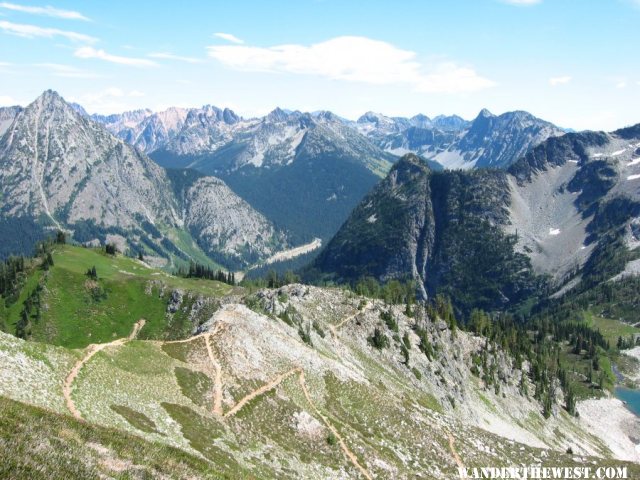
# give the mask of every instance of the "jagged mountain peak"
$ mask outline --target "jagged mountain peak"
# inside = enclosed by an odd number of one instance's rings
[[[225,107],[223,111],[223,120],[228,124],[232,125],[238,123],[241,119],[234,111],[230,109]]]
[[[265,118],[266,121],[273,122],[284,122],[288,120],[291,114],[286,112],[279,107],[277,107],[269,113]]]
[[[381,122],[391,122],[392,120],[391,118],[379,113],[371,111],[367,111],[361,116],[357,119],[357,123],[373,123],[377,124]]]
[[[79,114],[78,110],[65,100],[58,92],[49,89],[45,91],[30,104],[25,108],[25,112],[32,109],[49,110],[49,111],[56,110],[64,110]]]
[[[418,176],[425,175],[431,171],[428,165],[417,155],[411,153],[405,155],[398,160],[391,169],[386,179],[390,179],[394,185],[402,185],[414,180]]]
[[[429,128],[433,126],[433,121],[427,116],[423,114],[417,114],[410,118],[409,121],[411,125],[419,128]]]
[[[485,108],[483,108],[479,113],[476,119],[483,118],[488,118],[495,117],[495,115]]]
[[[434,117],[432,121],[434,126],[439,129],[445,131],[458,132],[464,130],[468,126],[470,122],[457,115],[439,115]]]

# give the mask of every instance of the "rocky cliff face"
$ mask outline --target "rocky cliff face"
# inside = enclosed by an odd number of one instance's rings
[[[274,228],[273,224],[238,196],[220,179],[182,170],[170,171],[170,176],[175,185],[182,212],[185,227],[191,234],[205,253],[224,264],[232,263],[240,267],[259,262],[269,257],[288,244],[285,235]]]
[[[17,115],[22,111],[22,107],[18,106],[14,106],[10,107],[0,107],[0,138],[11,125]]]
[[[0,143],[0,184],[2,188],[1,216],[9,219],[28,218],[43,226],[82,232],[77,235],[84,241],[115,234],[128,238],[127,246],[141,248],[142,243],[160,255],[174,254],[189,259],[189,253],[164,235],[168,230],[190,228],[198,235],[194,240],[209,254],[227,255],[243,266],[252,259],[270,256],[283,240],[266,220],[236,196],[218,179],[202,180],[198,188],[194,187],[188,194],[187,208],[181,212],[181,200],[175,196],[172,185],[164,169],[138,150],[113,136],[101,125],[78,113],[55,92],[48,91],[16,116]],[[234,205],[237,218],[233,218],[233,212],[226,205]]]

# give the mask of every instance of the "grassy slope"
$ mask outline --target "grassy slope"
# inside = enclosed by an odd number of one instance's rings
[[[100,343],[127,336],[134,322],[143,317],[147,322],[141,338],[180,338],[189,334],[191,327],[184,322],[176,322],[172,325],[167,325],[166,310],[168,297],[173,289],[179,289],[210,297],[217,297],[229,292],[232,287],[216,282],[174,277],[161,271],[152,269],[134,259],[121,256],[111,257],[98,250],[67,246],[56,246],[53,253],[54,265],[48,273],[35,268],[28,277],[19,299],[7,311],[7,326],[11,332],[19,318],[23,302],[40,281],[45,288],[42,294],[42,320],[33,323],[33,340],[79,349],[91,343]],[[99,278],[97,287],[90,282],[85,272],[95,266]]]
[[[593,373],[594,384],[599,384],[601,372],[604,376],[604,389],[612,392],[617,382],[613,369],[613,363],[624,370],[624,364],[634,361],[616,351],[616,344],[619,337],[627,338],[633,334],[640,334],[640,329],[621,321],[605,317],[590,310],[583,310],[582,315],[585,324],[601,332],[606,341],[611,345],[612,349],[608,353],[599,348],[600,370]],[[571,378],[574,382],[577,397],[581,399],[596,396],[602,396],[603,392],[595,385],[590,385],[586,380],[591,363],[590,359],[572,354],[572,346],[566,346],[561,355],[561,359],[565,367],[570,373]]]
[[[122,478],[156,476],[168,471],[176,477],[215,475],[209,469],[224,475],[263,478],[335,478],[344,470],[349,477],[358,478],[357,470],[349,463],[336,443],[328,441],[326,428],[316,437],[301,434],[297,426],[299,415],[305,413],[321,425],[323,415],[336,429],[356,456],[377,478],[409,478],[417,473],[426,477],[452,478],[456,470],[448,445],[448,431],[456,436],[456,449],[468,466],[530,464],[573,465],[578,460],[561,453],[524,446],[456,421],[441,397],[430,396],[431,383],[417,381],[407,367],[367,345],[365,331],[372,328],[371,321],[379,322],[378,312],[372,312],[367,322],[352,320],[338,340],[331,337],[328,326],[355,313],[360,299],[336,292],[316,290],[315,297],[295,301],[305,319],[317,321],[327,335],[322,339],[312,330],[313,347],[301,343],[296,329],[275,318],[244,318],[234,315],[223,332],[211,338],[211,346],[222,371],[225,410],[261,384],[262,371],[267,378],[301,364],[305,366],[306,385],[318,411],[307,401],[296,376],[291,376],[276,389],[249,402],[237,415],[222,422],[212,411],[214,373],[203,337],[184,343],[164,343],[142,340],[105,348],[86,363],[73,384],[72,399],[88,425],[31,408],[0,404],[0,438],[11,440],[0,448],[8,449],[5,476],[17,478],[92,478],[112,467],[122,470],[109,475]],[[67,412],[60,385],[83,352],[34,342],[25,342],[0,333],[0,395],[62,413]],[[116,288],[123,297],[132,287],[141,302],[153,300],[136,290],[159,276],[132,259],[107,257],[96,251],[65,247],[55,252],[51,278],[66,272],[70,275],[66,282],[47,284],[50,294],[64,295],[75,282],[84,285],[87,266],[95,265],[106,286]],[[450,378],[440,372],[440,366],[455,360],[452,352],[431,363],[413,347],[411,366],[453,389]],[[213,284],[162,276],[166,283],[210,291]],[[119,337],[127,336],[134,320],[123,313],[121,323],[113,327]],[[498,396],[485,390],[487,404],[499,401]],[[148,321],[141,333],[152,323],[148,306],[144,314]],[[67,329],[79,328],[77,323],[59,323]],[[559,437],[557,448],[564,450],[567,440]],[[569,427],[573,426],[566,418],[556,424]],[[598,465],[621,463],[598,459]],[[352,375],[363,375],[361,380],[348,379]],[[142,436],[149,444],[129,435]],[[94,423],[110,429],[89,427]],[[188,453],[177,452],[169,447],[176,447]],[[104,334],[110,342],[113,334]]]
[[[206,478],[210,479],[233,478],[220,474],[212,464],[181,450],[157,443],[148,442],[141,438],[118,430],[80,422],[66,415],[56,414],[47,410],[17,402],[4,397],[0,397],[0,458],[0,477],[6,479],[25,479],[80,478],[84,479],[111,478]]]
[[[146,341],[136,341],[100,352],[83,368],[74,386],[73,398],[88,424],[4,399],[0,401],[0,437],[9,441],[1,444],[5,478],[96,478],[100,472],[123,478],[167,475],[173,477],[217,478],[217,474],[231,478],[275,478],[334,478],[340,470],[347,471],[350,478],[358,478],[357,472],[345,458],[339,446],[326,440],[326,430],[318,439],[302,435],[296,430],[296,415],[306,411],[318,418],[306,400],[295,375],[284,381],[278,389],[256,398],[235,416],[224,422],[210,412],[210,381],[203,380],[208,374],[204,341],[197,340],[184,344],[159,344]],[[454,475],[455,466],[449,452],[447,431],[455,432],[457,451],[470,466],[493,465],[511,465],[515,460],[534,464],[541,458],[541,451],[502,439],[477,428],[463,426],[443,415],[437,402],[400,378],[391,380],[392,371],[377,362],[374,356],[362,361],[372,384],[340,380],[330,373],[319,375],[309,372],[306,382],[320,413],[327,417],[359,459],[379,478],[409,478],[413,472],[446,472],[445,476]],[[5,338],[7,343],[1,350],[19,352],[35,344],[40,353],[27,357],[31,371],[40,361],[50,365],[46,384],[52,388],[65,374],[73,357],[65,349]],[[18,384],[2,387],[2,394],[9,395],[42,384],[46,377],[33,376]],[[573,457],[548,450],[543,463],[550,465],[575,465]],[[398,397],[395,388],[390,390],[388,380],[401,386],[407,393]],[[225,375],[225,388],[233,384],[245,380]],[[48,405],[52,400],[33,397],[25,400]],[[68,355],[64,364],[53,363],[54,355]],[[238,401],[246,392],[238,388],[230,401]],[[51,406],[60,411],[62,400],[59,394]],[[477,445],[491,445],[492,453],[479,450]],[[386,376],[385,384],[375,377],[379,374]],[[612,464],[606,460],[598,460],[599,465]],[[223,370],[229,375],[229,365],[223,364]],[[409,464],[400,459],[413,458]]]
[[[640,334],[640,328],[635,327],[627,323],[622,322],[618,320],[607,318],[589,311],[584,312],[585,322],[591,327],[599,330],[612,347],[616,346],[619,337],[621,336],[625,339],[634,334]]]

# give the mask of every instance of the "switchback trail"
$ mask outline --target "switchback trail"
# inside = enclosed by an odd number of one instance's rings
[[[358,469],[367,480],[373,480],[369,473],[359,462],[356,455],[348,448],[343,438],[337,430],[319,410],[313,401],[307,388],[305,380],[304,371],[300,369],[299,379],[299,383],[307,401],[316,414],[316,415],[320,417],[325,424],[337,439],[340,446],[348,460]]]
[[[83,366],[96,354],[107,347],[123,345],[127,342],[133,340],[137,335],[145,323],[145,319],[141,319],[135,323],[131,332],[128,337],[115,340],[111,342],[100,344],[93,344],[88,346],[85,356],[76,363],[65,379],[63,385],[63,394],[67,408],[74,417],[80,420],[84,419],[75,405],[71,396],[73,383]]]
[[[355,313],[351,315],[346,317],[337,324],[333,325],[328,325],[328,327],[332,333],[333,338],[337,337],[338,331],[341,327],[361,314],[365,313],[369,309],[371,308],[371,305],[367,302],[363,309],[359,310]]]
[[[224,419],[234,415],[246,405],[251,400],[275,388],[286,379],[297,373],[300,386],[308,403],[317,416],[321,418],[323,422],[336,438],[345,456],[361,473],[367,480],[373,480],[368,471],[360,464],[357,457],[348,447],[344,439],[337,430],[320,411],[313,401],[306,385],[304,370],[300,367],[296,367],[278,376],[241,399],[231,410],[224,414]]]
[[[206,346],[209,358],[215,370],[214,387],[214,399],[213,412],[218,415],[223,416],[222,401],[222,375],[221,366],[214,356],[210,342],[211,333],[204,336]]]
[[[221,322],[217,322],[214,327],[211,331],[207,331],[196,335],[194,335],[185,339],[177,340],[155,341],[154,342],[161,345],[168,344],[175,344],[188,343],[207,336],[211,337],[212,336],[218,333],[228,326]]]
[[[277,376],[267,383],[252,392],[240,400],[223,416],[227,418],[234,415],[250,401],[255,398],[266,393],[276,387],[290,376],[296,373],[302,373],[301,367],[297,367]]]

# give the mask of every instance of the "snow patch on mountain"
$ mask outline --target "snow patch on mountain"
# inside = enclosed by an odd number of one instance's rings
[[[538,271],[550,273],[554,278],[559,279],[577,265],[581,265],[588,257],[593,248],[592,243],[584,249],[579,248],[586,244],[587,233],[586,228],[592,217],[584,218],[575,203],[575,196],[565,186],[575,175],[578,168],[577,164],[567,162],[563,165],[551,168],[534,176],[530,182],[519,184],[513,177],[509,176],[511,199],[509,210],[511,224],[506,231],[518,236],[518,248],[531,258],[533,267]]]

